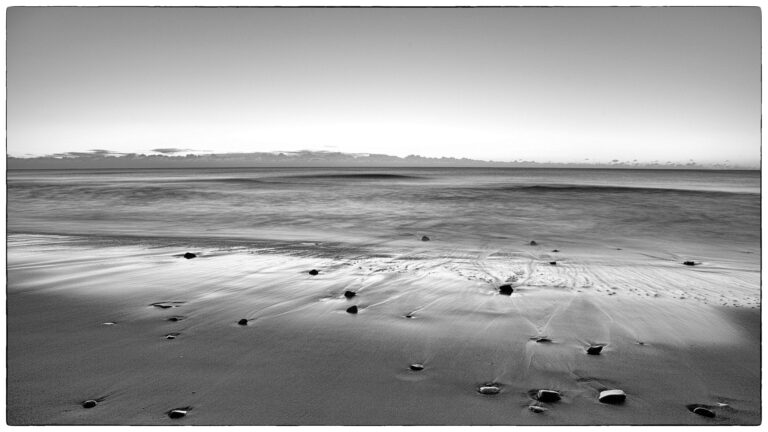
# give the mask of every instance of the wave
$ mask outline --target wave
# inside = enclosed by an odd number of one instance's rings
[[[512,186],[508,185],[491,188],[498,191],[514,191],[549,192],[597,193],[646,193],[650,194],[663,193],[674,193],[697,194],[709,195],[713,194],[742,195],[750,195],[759,194],[759,192],[729,191],[718,189],[714,190],[655,187],[633,186],[613,186],[591,185],[551,184],[544,185],[516,185]]]

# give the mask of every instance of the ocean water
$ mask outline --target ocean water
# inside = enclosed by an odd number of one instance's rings
[[[506,244],[520,245],[531,240],[552,244],[576,245],[580,247],[641,245],[646,248],[667,247],[757,253],[760,246],[760,173],[755,171],[689,171],[645,170],[434,168],[262,168],[254,169],[170,169],[39,171],[9,171],[7,175],[7,233],[76,236],[98,241],[123,240],[163,243],[174,240],[192,244],[213,244],[278,242],[296,245],[325,242],[375,248],[396,247],[429,236],[437,250],[470,247],[502,247]]]

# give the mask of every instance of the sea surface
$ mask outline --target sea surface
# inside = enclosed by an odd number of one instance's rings
[[[760,172],[751,171],[629,170],[482,168],[253,168],[247,169],[13,170],[7,172],[7,229],[9,234],[66,235],[102,241],[168,242],[173,239],[193,244],[280,242],[299,245],[308,242],[333,242],[372,248],[418,241],[424,236],[445,248],[502,246],[532,241],[583,246],[657,245],[757,253],[760,246]]]

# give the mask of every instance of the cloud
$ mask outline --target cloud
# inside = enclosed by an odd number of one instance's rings
[[[158,149],[153,149],[150,151],[165,154],[171,154],[185,152],[192,152],[196,151],[192,149],[170,148],[156,148]]]

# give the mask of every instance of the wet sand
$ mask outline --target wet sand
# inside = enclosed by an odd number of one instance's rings
[[[733,255],[694,257],[703,264],[687,268],[674,250],[662,255],[635,248],[580,249],[571,245],[513,245],[504,249],[442,249],[439,238],[425,243],[405,238],[386,254],[314,253],[311,246],[293,252],[262,249],[73,244],[34,236],[10,236],[8,250],[8,372],[7,417],[8,424],[263,425],[507,425],[676,424],[704,425],[757,424],[761,423],[759,262],[737,260]],[[622,405],[600,404],[598,394],[604,389],[621,389],[628,395]],[[557,390],[562,398],[556,402],[535,401],[535,389]],[[700,403],[715,413],[714,419],[692,413],[686,406]],[[483,395],[477,389],[486,383],[500,386],[499,394]],[[189,407],[186,417],[169,419],[168,410]],[[500,295],[496,288],[504,282],[513,285],[513,295]],[[605,345],[600,355],[587,355],[587,347]],[[82,401],[98,400],[94,408],[82,408]],[[190,260],[179,256],[189,250],[199,256]],[[359,307],[357,315],[345,312],[352,305]],[[413,363],[424,364],[423,370],[410,370]],[[547,409],[533,413],[531,404]]]

